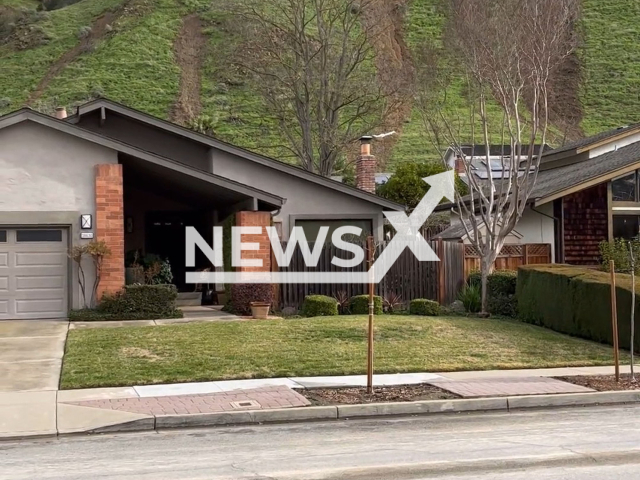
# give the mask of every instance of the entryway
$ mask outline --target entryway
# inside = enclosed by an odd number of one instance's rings
[[[9,319],[47,319],[66,318],[68,310],[68,272],[69,268],[67,230],[62,228],[0,228],[0,320]]]

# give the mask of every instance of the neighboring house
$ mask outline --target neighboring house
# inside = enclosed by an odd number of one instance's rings
[[[557,149],[544,152],[536,184],[529,201],[529,206],[516,226],[513,235],[519,236],[522,244],[544,243],[551,244],[554,262],[581,265],[597,265],[600,260],[599,244],[604,241],[620,238],[628,239],[635,238],[640,230],[640,123],[606,132],[568,144]],[[441,234],[446,238],[455,237],[457,231],[461,240],[465,232],[460,233],[459,219],[453,218],[451,228]],[[439,206],[440,210],[452,209],[453,204]]]
[[[461,179],[468,184],[467,171],[465,164],[469,165],[471,173],[476,176],[476,180],[480,182],[488,180],[490,174],[492,179],[502,179],[504,174],[509,172],[511,153],[511,145],[490,145],[488,156],[487,150],[485,145],[462,145],[459,150],[449,146],[444,155],[444,162],[450,169],[455,169]],[[528,157],[529,145],[523,145],[520,159],[520,172],[524,173],[526,169],[526,161]],[[538,155],[541,149],[546,150],[550,150],[549,146],[534,145],[533,150],[533,155]],[[489,164],[489,169],[487,169],[487,161]]]
[[[65,317],[69,309],[82,306],[77,276],[67,255],[70,248],[94,238],[105,241],[114,253],[105,260],[99,293],[117,291],[124,283],[124,253],[138,249],[170,258],[178,286],[184,282],[185,260],[185,226],[196,226],[206,240],[212,242],[212,226],[221,225],[232,213],[240,226],[279,226],[282,239],[286,241],[293,226],[302,226],[311,237],[321,223],[334,228],[343,225],[358,225],[380,240],[383,236],[383,210],[403,210],[402,206],[376,196],[374,179],[375,161],[365,141],[357,166],[359,190],[192,131],[107,100],[101,99],[82,105],[72,117],[59,109],[56,119],[25,108],[0,118],[0,319],[52,318]],[[262,249],[255,254],[264,261],[264,270],[271,269],[268,239],[265,232],[252,240],[260,243]],[[82,228],[80,215],[91,215],[92,225]],[[89,272],[87,284],[92,285],[94,273]],[[206,267],[206,259],[199,257],[200,266]]]

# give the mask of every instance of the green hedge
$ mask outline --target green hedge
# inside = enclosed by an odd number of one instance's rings
[[[520,268],[519,272],[517,293],[520,318],[524,321],[549,328],[556,331],[604,343],[612,344],[610,280],[609,273],[588,269],[563,265],[534,265]],[[631,280],[629,275],[619,274],[617,278],[617,307],[619,330],[619,339],[621,348],[629,349],[630,334]],[[635,337],[635,348],[640,351],[640,334]],[[636,312],[640,312],[640,295],[636,299]],[[636,290],[640,293],[640,282],[636,282]]]
[[[436,301],[425,299],[415,299],[410,302],[410,314],[414,315],[425,316],[438,316],[440,312],[440,305]]]
[[[359,295],[353,297],[350,299],[349,308],[351,314],[356,315],[367,315],[369,312],[369,295]],[[383,314],[382,299],[380,296],[374,296],[374,312],[377,316]]]
[[[70,318],[76,320],[126,320],[176,318],[182,318],[183,312],[176,308],[177,290],[174,285],[128,285],[115,294],[105,294],[96,310],[78,310],[70,313]]]
[[[320,295],[310,295],[305,297],[302,307],[302,314],[307,317],[328,316],[334,316],[338,315],[338,304],[337,300],[331,297]]]
[[[501,271],[496,271],[488,276],[487,281],[488,309],[491,314],[513,317],[517,317],[517,287],[518,271],[503,270]],[[473,272],[469,277],[469,285],[481,287],[481,272]]]

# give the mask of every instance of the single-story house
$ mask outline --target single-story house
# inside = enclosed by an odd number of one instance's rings
[[[347,224],[359,226],[379,239],[383,238],[383,210],[403,210],[402,206],[375,195],[375,161],[365,140],[357,164],[358,189],[195,132],[105,99],[100,99],[81,105],[70,117],[60,108],[54,118],[25,108],[0,118],[0,319],[64,318],[70,308],[82,307],[77,272],[68,256],[71,248],[93,239],[104,240],[113,253],[105,260],[99,293],[118,291],[125,283],[125,253],[136,250],[157,254],[170,260],[178,286],[183,285],[185,268],[185,226],[195,226],[210,243],[213,239],[212,227],[223,223],[231,214],[235,214],[236,225],[257,226],[277,225],[284,241],[294,226],[301,226],[312,235],[320,223],[334,227]],[[259,239],[264,269],[271,269],[268,239],[265,232]],[[87,285],[93,284],[94,273],[88,271]]]
[[[633,239],[640,233],[640,123],[601,133],[543,153],[536,184],[530,198],[528,207],[507,243],[538,244],[551,244],[554,262],[578,265],[597,265],[600,260],[599,243],[618,238]],[[458,218],[452,213],[452,226],[441,234],[441,238],[464,240],[465,232]],[[440,205],[439,210],[452,210],[453,204]]]

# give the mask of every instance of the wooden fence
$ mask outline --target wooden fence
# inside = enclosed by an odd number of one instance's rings
[[[504,246],[495,263],[495,270],[517,270],[521,265],[538,264],[546,264],[552,262],[550,244],[509,244]],[[465,245],[464,260],[464,270],[465,277],[466,279],[472,271],[480,270],[481,262],[476,248],[472,245]]]
[[[376,294],[384,298],[393,294],[400,296],[404,304],[415,298],[425,298],[438,301],[442,304],[449,304],[454,301],[464,282],[464,245],[457,243],[439,240],[428,242],[443,262],[420,262],[410,250],[406,249],[391,268],[382,281],[374,287]],[[367,294],[367,284],[342,284],[338,283],[324,284],[304,283],[306,284],[283,284],[278,286],[279,307],[291,307],[299,309],[306,295],[316,294],[336,297],[341,295],[350,296]],[[334,256],[341,258],[351,258],[351,254],[328,244],[323,246],[317,268],[306,267],[300,248],[296,248],[290,265],[279,269],[280,271],[303,272],[319,271],[323,272],[366,271],[365,262],[354,269],[346,269],[334,266],[331,262]],[[377,247],[377,255],[387,246],[383,244]],[[286,250],[286,242],[281,246]],[[313,251],[313,244],[309,246]]]

